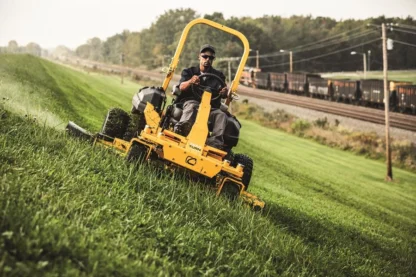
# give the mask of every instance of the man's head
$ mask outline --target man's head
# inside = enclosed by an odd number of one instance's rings
[[[205,71],[206,70],[213,65],[212,64],[212,63],[215,58],[215,48],[207,43],[200,48],[199,61],[200,59],[200,67],[201,71]]]

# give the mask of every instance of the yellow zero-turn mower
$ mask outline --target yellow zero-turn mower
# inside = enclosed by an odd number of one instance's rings
[[[242,72],[250,50],[248,41],[242,33],[230,28],[206,19],[195,19],[186,25],[179,42],[163,83],[161,87],[144,87],[133,98],[131,115],[119,108],[109,109],[101,131],[96,134],[92,134],[72,122],[68,124],[66,129],[70,134],[92,140],[94,144],[102,145],[114,149],[129,160],[135,160],[141,162],[156,160],[163,163],[165,168],[174,169],[184,169],[195,175],[210,181],[215,189],[217,195],[223,194],[232,199],[240,198],[256,210],[263,210],[265,203],[253,194],[247,192],[253,169],[253,160],[245,154],[235,154],[206,145],[206,141],[209,134],[208,120],[211,109],[211,89],[205,89],[200,92],[201,101],[195,122],[187,135],[178,134],[173,131],[173,127],[182,114],[182,103],[173,101],[166,107],[166,90],[177,66],[186,39],[191,28],[198,24],[205,24],[236,36],[241,40],[244,47],[244,51],[234,78],[229,89],[227,98],[221,109],[227,113],[228,117],[224,140],[229,149],[237,144],[241,124],[227,110],[228,106],[233,99],[238,99],[236,92]],[[200,78],[210,78],[222,80],[215,75],[207,73],[200,76]],[[172,91],[174,98],[179,98],[180,92],[177,86]]]

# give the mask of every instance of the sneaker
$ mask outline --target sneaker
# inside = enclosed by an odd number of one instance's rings
[[[182,122],[184,123],[177,123],[174,128],[174,132],[178,134],[183,136],[187,136],[189,133],[193,125],[187,122]]]
[[[178,134],[181,135],[182,135],[182,130],[181,125],[177,124],[174,126],[174,130],[173,131]]]

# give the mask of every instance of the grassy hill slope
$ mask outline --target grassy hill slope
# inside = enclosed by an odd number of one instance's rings
[[[28,55],[11,55],[5,54],[0,56],[0,85],[1,95],[6,107],[19,114],[29,114],[52,126],[60,125],[62,129],[69,120],[76,121],[88,128],[99,128],[108,108],[117,106],[126,109],[130,109],[132,95],[138,90],[139,86],[132,82],[126,81],[122,86],[118,77],[93,74],[87,74],[77,71]]]
[[[38,123],[44,121],[18,117],[20,101],[4,100],[2,106],[0,115],[0,275],[63,275],[154,276],[158,275],[185,276],[415,276],[416,249],[416,174],[394,168],[395,183],[384,183],[385,164],[326,147],[244,120],[240,142],[235,151],[250,154],[255,163],[250,190],[264,199],[268,207],[261,213],[254,213],[244,206],[216,197],[202,186],[190,183],[182,176],[159,174],[151,166],[127,164],[121,157],[107,151],[70,138],[63,132]],[[97,129],[108,107],[116,105],[128,109],[136,87],[130,91],[110,77],[84,74],[28,56],[0,56],[0,97],[38,101],[39,115],[53,115],[62,122],[67,116],[86,127]],[[83,110],[76,107],[81,102],[89,111],[85,118]],[[104,100],[96,100],[107,87]],[[76,95],[71,89],[81,88]],[[101,103],[88,108],[88,103]]]

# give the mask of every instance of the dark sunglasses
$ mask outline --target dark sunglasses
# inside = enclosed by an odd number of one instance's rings
[[[201,55],[202,58],[211,60],[211,61],[215,59],[215,57],[214,56],[206,55]]]

